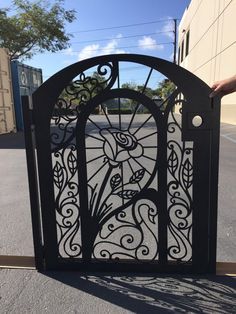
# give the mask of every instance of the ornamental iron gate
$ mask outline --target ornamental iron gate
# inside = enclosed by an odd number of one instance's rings
[[[157,58],[141,55],[122,54],[96,57],[76,63],[60,71],[44,83],[33,95],[31,105],[29,97],[23,97],[25,133],[36,264],[37,269],[70,269],[101,271],[122,271],[199,273],[215,272],[216,255],[217,202],[220,103],[219,99],[209,99],[210,88],[197,77],[175,64]],[[159,79],[166,77],[165,83],[171,87],[172,93],[159,94],[157,99],[150,94],[149,84],[158,72]],[[142,66],[143,84],[135,88],[125,82],[124,70],[129,69],[133,70]]]

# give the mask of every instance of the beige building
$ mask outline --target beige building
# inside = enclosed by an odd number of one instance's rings
[[[15,114],[14,110],[13,97],[12,89],[11,74],[10,61],[9,57],[8,52],[5,48],[0,48],[0,134],[2,134],[12,132],[16,132]]]
[[[179,64],[196,75],[211,86],[216,81],[236,75],[236,0],[192,0],[186,9],[179,26],[179,49],[178,54]],[[229,123],[236,124],[236,93],[231,94],[222,98],[221,121]]]

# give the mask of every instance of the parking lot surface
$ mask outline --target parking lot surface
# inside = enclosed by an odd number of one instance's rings
[[[236,278],[209,276],[200,277],[174,276],[161,276],[156,274],[149,276],[136,276],[132,274],[123,275],[115,274],[83,274],[76,272],[55,272],[39,273],[33,270],[0,269],[0,289],[1,313],[94,313],[230,313],[236,312],[235,304],[236,294]],[[0,255],[24,255],[33,256],[33,248],[28,187],[23,133],[0,135],[0,172],[1,176],[0,187]],[[217,260],[236,262],[236,195],[235,191],[236,183],[236,126],[222,123],[221,127],[220,148],[219,195],[218,208],[218,231]]]

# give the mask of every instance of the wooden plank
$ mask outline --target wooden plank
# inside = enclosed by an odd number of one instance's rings
[[[230,262],[217,262],[216,265],[216,275],[236,277],[236,263]]]
[[[17,256],[3,255],[5,256],[0,256],[0,268],[6,268],[27,269],[36,269],[35,266],[35,260],[33,256]]]
[[[35,260],[33,256],[14,256],[6,255],[4,256],[0,256],[0,268],[19,269],[36,269],[35,264]],[[221,276],[225,276],[236,277],[236,263],[230,262],[217,262],[216,267],[216,275]]]

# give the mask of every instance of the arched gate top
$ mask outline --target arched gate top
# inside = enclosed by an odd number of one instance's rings
[[[114,63],[117,67],[119,62],[132,62],[144,65],[156,70],[164,75],[174,83],[184,95],[184,96],[189,102],[191,99],[191,107],[196,103],[198,107],[198,110],[208,111],[212,111],[212,101],[209,97],[211,90],[209,86],[192,73],[173,63],[162,59],[150,56],[135,54],[115,54],[109,55],[100,56],[84,60],[73,64],[65,68],[58,72],[42,84],[33,95],[34,108],[39,114],[43,103],[44,110],[47,110],[47,106],[51,113],[56,100],[63,88],[69,84],[77,75],[90,68],[109,63]]]

